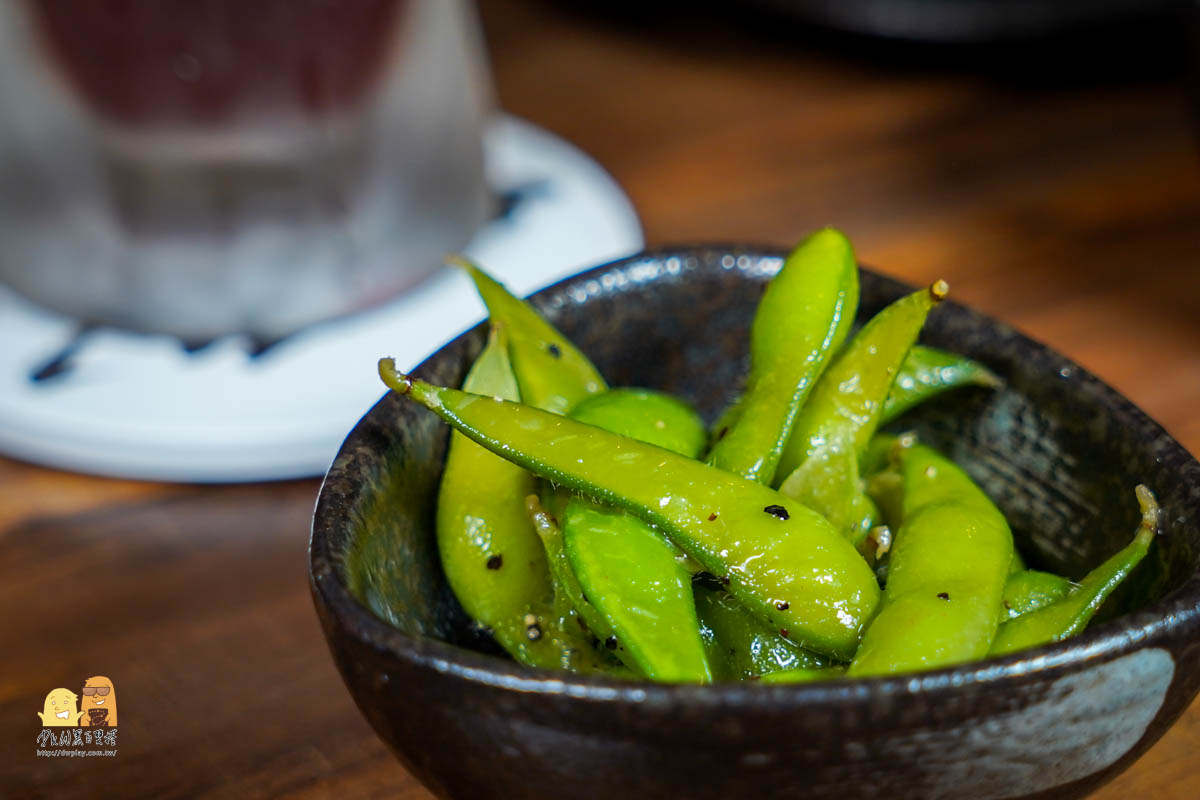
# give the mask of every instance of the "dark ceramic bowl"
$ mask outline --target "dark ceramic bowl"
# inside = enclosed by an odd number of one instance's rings
[[[1003,508],[1033,565],[1078,577],[1128,541],[1139,517],[1132,487],[1142,481],[1156,491],[1164,509],[1162,536],[1090,630],[1068,641],[1007,657],[917,675],[802,685],[660,685],[586,678],[519,667],[474,631],[440,574],[434,536],[434,501],[449,430],[430,413],[399,397],[385,395],[348,436],[321,489],[312,531],[310,571],[315,604],[336,663],[360,709],[409,770],[440,796],[464,798],[941,798],[1080,797],[1118,774],[1163,734],[1196,695],[1200,654],[1200,464],[1132,404],[1062,356],[975,312],[948,302],[931,317],[923,340],[982,359],[1008,381],[1002,391],[964,390],[928,405],[901,422],[962,463]],[[735,392],[744,369],[748,325],[765,282],[781,264],[778,252],[715,248],[655,252],[594,269],[535,294],[535,304],[595,361],[613,385],[657,386],[685,397],[711,420]],[[432,382],[457,386],[485,339],[482,325],[449,343],[415,371]],[[893,280],[864,271],[861,302],[864,317],[907,290]]]

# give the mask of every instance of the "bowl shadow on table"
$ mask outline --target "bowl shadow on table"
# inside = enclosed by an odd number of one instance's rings
[[[327,477],[314,524],[312,568],[317,610],[346,683],[375,729],[417,776],[445,796],[590,796],[624,790],[645,797],[689,795],[956,797],[1081,796],[1120,772],[1176,719],[1196,693],[1197,564],[1200,554],[1200,466],[1141,412],[1075,365],[1004,326],[949,302],[932,316],[922,339],[982,359],[1007,381],[1001,391],[961,391],[917,410],[894,425],[948,451],[999,502],[1032,564],[1077,578],[1128,542],[1139,518],[1132,487],[1143,481],[1158,493],[1165,509],[1163,531],[1151,554],[1103,608],[1102,619],[1120,618],[1071,642],[996,661],[890,680],[846,681],[808,686],[655,686],[556,675],[516,666],[466,617],[441,575],[433,532],[434,500],[449,430],[430,413],[388,394],[356,427]],[[747,329],[765,281],[780,262],[774,253],[718,249],[657,253],[592,271],[537,294],[537,305],[597,363],[612,385],[654,386],[684,396],[711,422],[736,393],[745,370]],[[452,342],[416,371],[431,382],[457,386],[485,340],[480,326]],[[866,272],[860,316],[869,315],[907,290],[898,282]]]

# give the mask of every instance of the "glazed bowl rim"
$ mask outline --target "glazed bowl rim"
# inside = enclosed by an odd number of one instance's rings
[[[314,512],[309,547],[309,583],[323,623],[344,631],[382,655],[464,681],[525,693],[563,695],[586,701],[646,703],[669,706],[680,703],[781,708],[844,703],[915,694],[935,699],[968,685],[992,685],[1034,677],[1052,678],[1159,643],[1200,623],[1200,562],[1181,586],[1152,605],[1105,622],[1065,640],[999,657],[924,672],[862,678],[839,678],[796,684],[760,684],[753,681],[695,685],[626,680],[538,669],[430,637],[409,635],[383,620],[353,595],[338,569],[330,545],[364,483],[350,480],[351,490],[343,494],[333,486],[356,471],[361,456],[353,446],[365,422],[388,399],[386,391],[348,434],[323,480]],[[1128,417],[1139,440],[1146,441],[1162,469],[1177,471],[1186,485],[1200,488],[1200,463],[1158,424],[1128,399],[1083,368],[1051,348],[1025,336],[1005,323],[949,300],[950,305],[1043,354],[1076,382],[1072,394],[1092,397],[1114,413]],[[649,249],[572,274],[533,293],[534,298],[555,296],[572,285],[639,262],[663,262],[709,254],[726,254],[779,261],[787,252],[771,246],[703,244],[669,246]],[[412,370],[417,376],[450,345],[476,334],[487,324],[483,321],[443,344]],[[870,268],[859,267],[876,278],[902,286],[902,282]]]

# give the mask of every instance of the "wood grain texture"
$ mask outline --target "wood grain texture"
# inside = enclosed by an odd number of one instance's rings
[[[1163,80],[1066,86],[1017,86],[966,74],[865,62],[713,25],[641,27],[593,20],[544,1],[488,0],[481,5],[500,103],[508,110],[554,130],[593,154],[630,193],[652,244],[734,240],[786,245],[817,225],[834,224],[849,232],[863,261],[911,282],[949,279],[954,297],[1011,323],[1080,362],[1138,403],[1195,454],[1200,447],[1200,168],[1181,86]],[[304,579],[307,528],[318,484],[314,481],[235,487],[182,487],[91,478],[0,460],[0,636],[6,655],[0,677],[0,796],[177,796],[428,797],[371,733],[340,682],[321,638]],[[49,688],[75,685],[96,672],[112,677],[120,693],[123,722],[116,759],[36,759],[36,712]],[[1200,707],[1195,706],[1164,739],[1097,798],[1188,798],[1200,796]]]

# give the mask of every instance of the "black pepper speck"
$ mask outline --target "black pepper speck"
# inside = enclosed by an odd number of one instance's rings
[[[492,570],[500,570],[503,564],[503,558],[502,554],[496,554],[489,557],[486,563],[487,569]]]
[[[791,517],[785,507],[775,504],[767,506],[763,509],[765,512],[782,520],[787,520]]]

